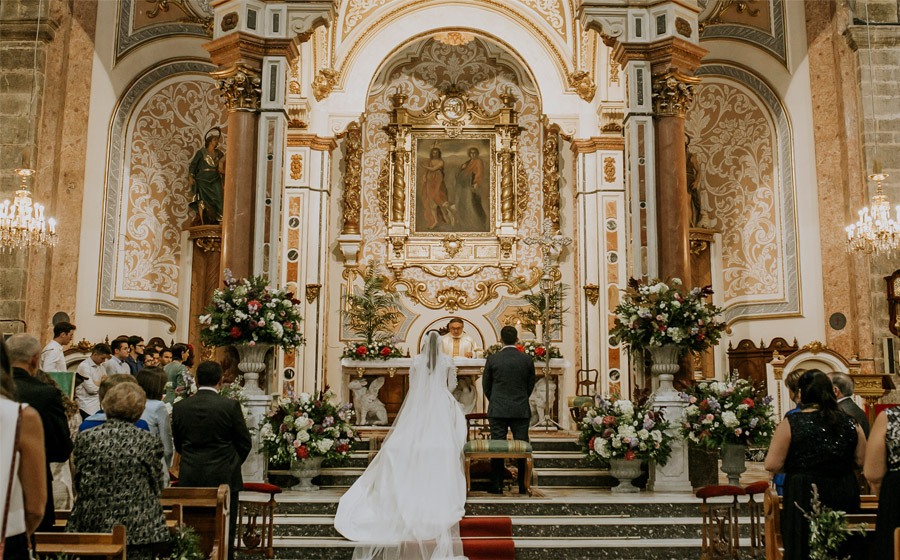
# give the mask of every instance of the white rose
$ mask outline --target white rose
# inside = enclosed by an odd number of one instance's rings
[[[648,430],[644,429],[640,429],[637,434],[640,439],[643,440],[648,438],[649,434]]]
[[[301,444],[306,442],[309,441],[310,437],[309,433],[306,431],[299,431],[296,437],[296,441],[300,442]]]
[[[299,402],[303,404],[310,402],[311,398],[309,394],[307,393],[301,393],[298,397]]]

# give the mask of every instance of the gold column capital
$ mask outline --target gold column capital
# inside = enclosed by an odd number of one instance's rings
[[[261,95],[261,78],[259,70],[247,66],[241,63],[237,63],[228,68],[209,73],[215,80],[221,96],[225,100],[228,112],[243,111],[257,111],[260,105]]]
[[[656,116],[671,116],[683,118],[693,101],[694,93],[694,86],[700,82],[699,78],[685,74],[676,70],[667,72],[653,78],[652,87],[652,92],[654,112]]]

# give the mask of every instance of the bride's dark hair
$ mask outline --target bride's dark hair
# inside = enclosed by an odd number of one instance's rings
[[[437,330],[432,329],[427,332],[426,347],[424,350],[428,352],[427,357],[427,365],[429,372],[433,371],[441,352],[441,347],[440,336]]]

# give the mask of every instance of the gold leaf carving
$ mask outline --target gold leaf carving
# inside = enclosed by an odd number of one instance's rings
[[[593,79],[587,71],[576,71],[568,75],[569,86],[575,89],[576,93],[585,101],[590,102],[593,100],[596,90],[596,86]]]
[[[551,125],[544,128],[543,158],[543,196],[544,200],[543,209],[545,219],[550,219],[554,227],[558,229],[560,224],[560,197],[559,182],[560,178],[559,165],[559,147],[560,131],[558,126]]]
[[[389,211],[390,185],[389,175],[390,173],[390,162],[384,158],[381,163],[381,168],[377,182],[377,196],[379,211],[386,225],[389,220],[388,209]]]
[[[302,175],[303,166],[302,155],[297,153],[291,155],[290,170],[290,176],[292,180],[299,180]]]
[[[210,72],[218,87],[229,111],[255,111],[259,109],[261,94],[261,81],[259,71],[239,63],[224,70]]]
[[[361,128],[358,122],[352,122],[345,131],[345,147],[344,156],[345,168],[343,182],[343,221],[342,234],[360,234],[361,182],[361,159],[362,155]]]
[[[312,83],[313,94],[317,101],[321,101],[329,96],[338,82],[338,74],[334,69],[328,68],[323,68],[318,71]]]
[[[606,157],[603,161],[604,181],[607,183],[614,183],[616,179],[616,171],[615,158],[611,157]]]
[[[676,116],[683,117],[690,106],[694,96],[694,86],[700,82],[699,78],[685,75],[676,71],[671,71],[653,79],[652,92],[654,111],[658,116]]]

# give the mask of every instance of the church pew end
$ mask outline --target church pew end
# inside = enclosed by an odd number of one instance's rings
[[[210,560],[227,560],[228,553],[230,497],[228,485],[223,484],[216,488],[174,487],[163,489],[160,501],[164,508],[180,507],[183,524],[194,528],[200,537],[201,548]]]
[[[115,525],[110,533],[65,533],[59,532],[45,533],[39,532],[34,534],[35,542],[35,552],[38,558],[65,555],[76,557],[104,557],[111,560],[126,560],[126,531],[123,525]]]

